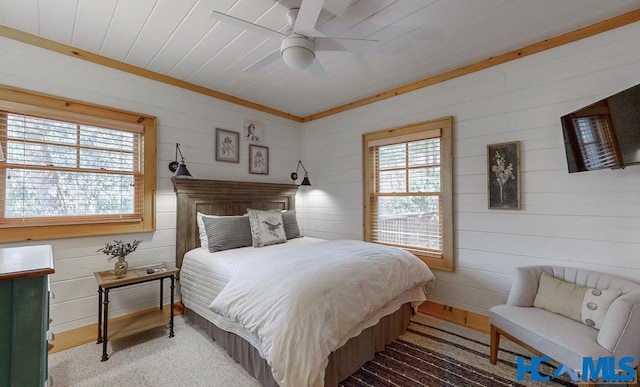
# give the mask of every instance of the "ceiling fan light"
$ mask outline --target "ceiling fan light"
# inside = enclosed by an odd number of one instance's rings
[[[291,36],[283,39],[281,46],[281,55],[286,65],[295,70],[301,70],[310,66],[313,62],[315,58],[314,46],[311,40],[302,36]]]
[[[305,48],[301,47],[290,47],[282,51],[282,57],[285,63],[289,67],[295,70],[301,70],[306,68],[310,66],[314,60],[315,56],[313,52]]]

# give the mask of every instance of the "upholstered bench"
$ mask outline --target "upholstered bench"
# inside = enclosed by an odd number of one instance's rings
[[[532,266],[518,268],[506,304],[492,307],[489,311],[491,326],[491,341],[490,362],[496,364],[501,335],[575,370],[581,370],[584,357],[614,356],[618,359],[628,356],[634,357],[634,366],[637,371],[640,358],[640,284],[611,275],[577,268],[550,266]]]

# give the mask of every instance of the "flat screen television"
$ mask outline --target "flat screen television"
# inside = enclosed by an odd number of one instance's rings
[[[561,117],[569,173],[611,168],[610,169],[624,168],[629,165],[640,164],[640,84],[632,87]]]

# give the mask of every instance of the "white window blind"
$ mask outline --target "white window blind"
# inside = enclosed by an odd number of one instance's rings
[[[440,131],[434,131],[428,134],[433,137],[390,144],[400,138],[369,142],[370,190],[370,241],[400,246],[436,257],[442,257],[443,241],[442,202],[440,161],[441,149]],[[420,137],[427,136],[421,132]]]
[[[432,268],[454,271],[453,194],[453,116],[437,119],[363,134],[363,238],[367,241],[400,247],[414,254]]]
[[[143,133],[137,126],[125,123],[118,125],[117,121],[95,118],[92,125],[92,117],[79,117],[75,121],[49,117],[24,114],[13,111],[0,111],[0,140],[5,158],[5,162],[0,162],[0,173],[3,196],[0,200],[2,211],[2,223],[48,224],[105,221],[139,220],[142,216],[144,191],[142,175],[143,167]]]
[[[573,118],[574,125],[577,130],[577,135],[584,163],[587,169],[594,169],[618,166],[619,162],[616,152],[615,143],[605,115],[593,115],[591,116]]]

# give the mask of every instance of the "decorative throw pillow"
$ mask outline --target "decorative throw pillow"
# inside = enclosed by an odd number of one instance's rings
[[[264,211],[252,209],[248,209],[251,232],[254,247],[261,247],[286,242],[287,239],[285,234],[282,215],[280,211]]]
[[[203,222],[206,230],[208,241],[208,248],[210,252],[222,251],[235,248],[252,246],[252,235],[248,217],[240,216],[226,216],[224,217],[203,217]]]
[[[589,288],[555,278],[543,272],[540,279],[537,293],[533,305],[581,322],[596,329],[600,329],[607,310],[612,302],[622,294],[619,290],[605,290]]]
[[[613,301],[622,294],[619,290],[588,289],[582,303],[582,322],[599,330],[609,307]]]
[[[297,221],[296,210],[294,209],[282,211],[282,216],[286,238],[287,240],[302,237],[299,228]]]
[[[215,218],[219,216],[213,215],[207,215],[200,212],[197,212],[197,223],[199,234],[200,243],[200,247],[204,248],[208,248],[208,242],[207,235],[203,219],[205,217],[211,218]]]

